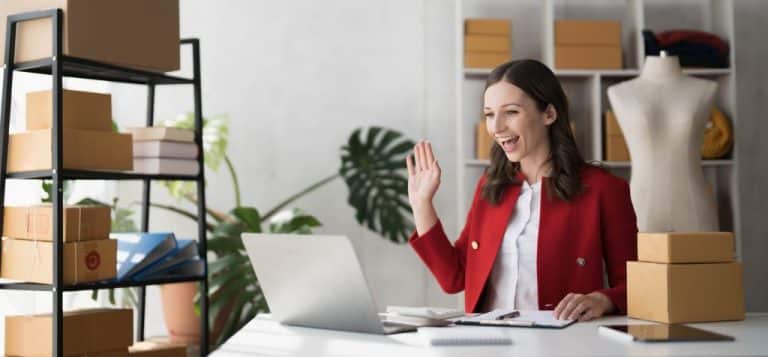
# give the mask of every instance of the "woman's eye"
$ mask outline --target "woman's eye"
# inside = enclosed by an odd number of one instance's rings
[[[491,113],[484,113],[484,117],[487,119],[489,119],[493,117],[493,114]]]
[[[507,111],[506,114],[509,115],[514,115],[518,113],[518,111]]]

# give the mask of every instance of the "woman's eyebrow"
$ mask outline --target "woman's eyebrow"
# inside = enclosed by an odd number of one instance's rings
[[[514,102],[509,102],[511,103],[507,103],[500,106],[503,108],[503,107],[512,106],[516,106],[521,107],[523,106],[519,104]],[[484,110],[490,110],[493,108],[488,107],[484,107]]]

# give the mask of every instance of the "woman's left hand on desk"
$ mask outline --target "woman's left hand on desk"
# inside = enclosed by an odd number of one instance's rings
[[[584,321],[588,321],[602,316],[613,311],[614,306],[611,300],[604,294],[596,292],[585,294],[570,293],[562,299],[553,312],[556,319],[566,319]]]

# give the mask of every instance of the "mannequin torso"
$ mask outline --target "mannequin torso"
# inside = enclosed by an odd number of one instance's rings
[[[610,87],[608,91],[609,100],[624,134],[632,160],[631,195],[637,215],[639,231],[715,231],[719,226],[714,199],[702,172],[700,151],[706,122],[708,118],[717,86],[715,82],[684,76],[676,57],[660,57],[648,56],[639,77]]]

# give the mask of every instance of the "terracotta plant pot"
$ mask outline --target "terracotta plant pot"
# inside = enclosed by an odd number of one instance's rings
[[[195,311],[194,302],[194,297],[198,293],[199,283],[195,282],[167,284],[161,286],[161,292],[164,320],[172,343],[177,343],[199,345],[201,340],[200,322],[200,318]],[[214,343],[223,330],[226,320],[232,309],[231,304],[224,306],[214,322],[214,326],[208,326],[212,329],[209,337],[209,342]]]
[[[184,283],[167,284],[161,286],[161,292],[164,320],[172,343],[178,343],[199,345],[201,340],[200,321],[200,317],[196,314],[194,306],[194,298],[198,291],[199,282],[188,282]]]

